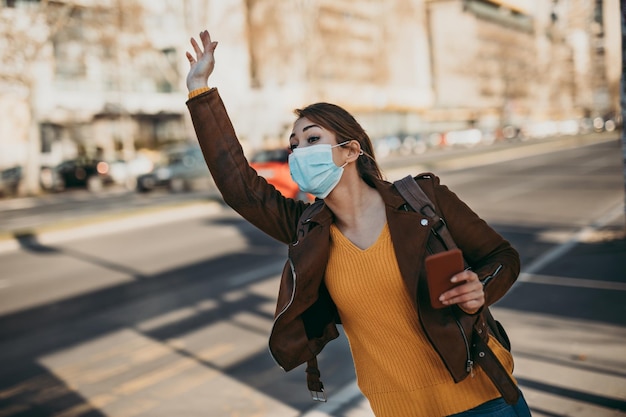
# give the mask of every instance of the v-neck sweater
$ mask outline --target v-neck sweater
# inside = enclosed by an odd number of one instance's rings
[[[325,283],[338,309],[351,350],[359,388],[368,400],[376,417],[423,416],[432,417],[449,415],[473,408],[500,395],[480,366],[474,368],[474,374],[457,383],[450,376],[443,363],[423,332],[415,306],[403,281],[395,256],[388,225],[385,224],[376,242],[366,249],[361,249],[354,244],[333,224],[330,229],[331,243],[329,260],[326,268]],[[513,362],[510,353],[492,337],[488,343],[508,371],[512,373]]]

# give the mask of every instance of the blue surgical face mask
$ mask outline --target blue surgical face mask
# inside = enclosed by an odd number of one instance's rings
[[[318,198],[323,199],[333,190],[340,180],[343,173],[343,169],[347,163],[342,166],[335,165],[332,154],[332,148],[343,145],[350,141],[348,141],[332,146],[328,144],[320,144],[299,148],[295,148],[289,156],[289,162],[290,172],[293,179],[298,185],[301,191],[311,194]]]

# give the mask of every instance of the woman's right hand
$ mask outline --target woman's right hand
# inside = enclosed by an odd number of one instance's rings
[[[188,73],[186,81],[188,90],[192,91],[199,88],[207,87],[208,83],[208,78],[213,71],[215,63],[214,52],[217,46],[218,42],[212,42],[208,31],[204,30],[199,35],[203,47],[202,50],[194,38],[191,38],[191,43],[196,55],[195,58],[190,52],[186,52],[186,55],[190,63],[190,69]]]

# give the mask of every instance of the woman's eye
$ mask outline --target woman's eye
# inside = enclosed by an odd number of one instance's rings
[[[317,136],[312,136],[307,139],[308,143],[314,143],[316,142],[321,138]]]
[[[298,145],[294,143],[295,144],[290,144],[288,149],[291,151],[292,151],[297,148]]]

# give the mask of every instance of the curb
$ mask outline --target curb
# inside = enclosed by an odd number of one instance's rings
[[[20,245],[20,239],[35,236],[43,244],[54,244],[76,239],[98,236],[139,229],[179,221],[198,218],[217,213],[221,210],[220,204],[216,202],[199,203],[194,202],[189,204],[176,207],[170,207],[149,211],[139,211],[132,213],[123,213],[107,217],[107,219],[95,218],[86,219],[84,224],[80,226],[68,226],[64,228],[46,231],[45,227],[41,230],[29,229],[13,232],[13,236],[0,241],[0,254],[19,249]]]
[[[385,171],[391,180],[395,180],[406,174],[406,169],[411,168],[421,171],[431,171],[460,170],[533,156],[551,153],[558,151],[584,147],[596,144],[620,140],[619,136],[592,134],[583,136],[566,136],[548,139],[537,139],[523,142],[517,146],[498,149],[489,147],[473,149],[468,152],[450,155],[446,150],[430,158],[421,158],[413,164],[408,162],[402,166],[394,166],[390,164],[386,168],[384,163],[381,163],[383,171]]]

